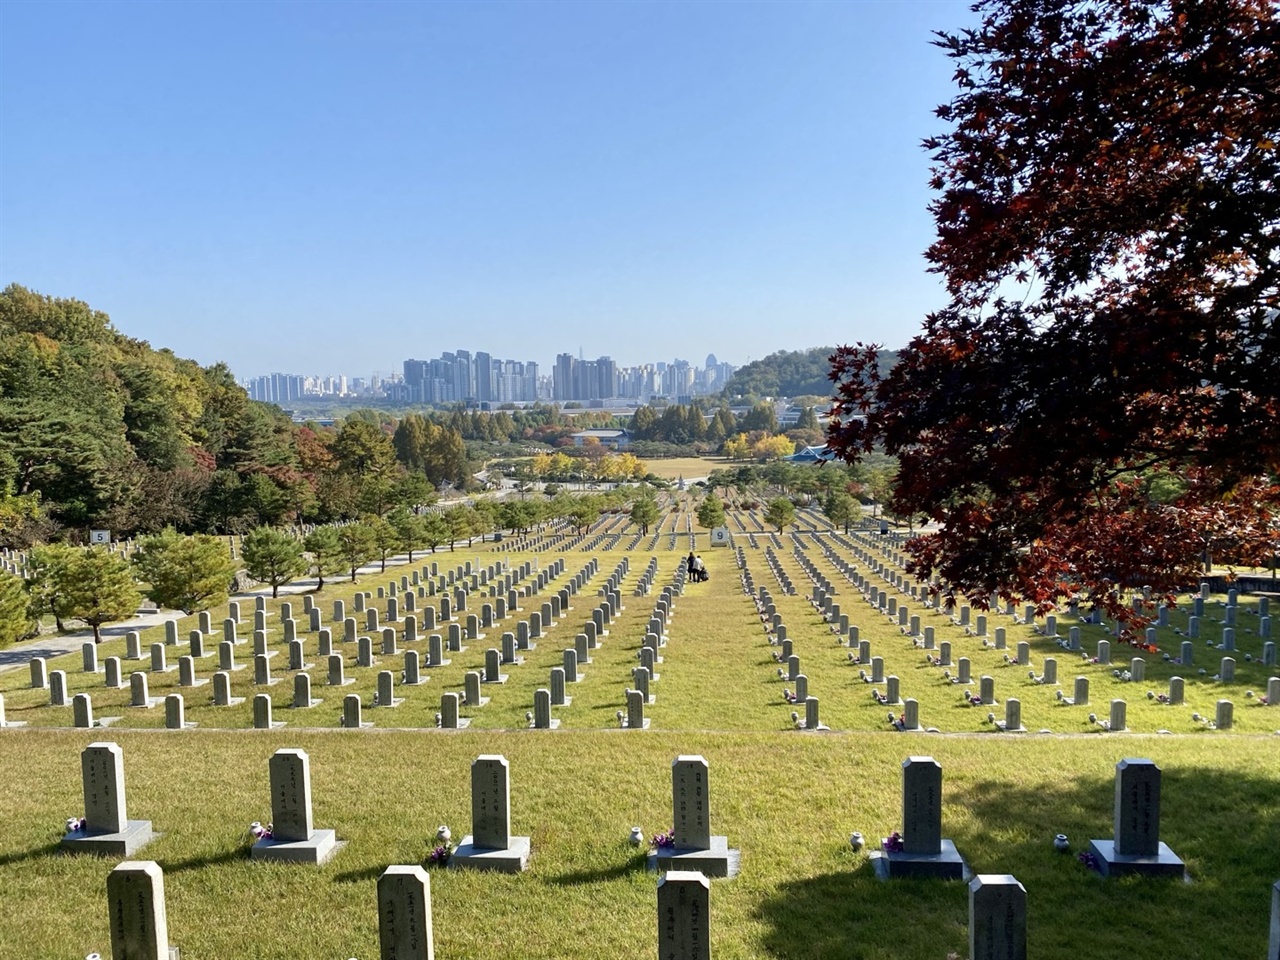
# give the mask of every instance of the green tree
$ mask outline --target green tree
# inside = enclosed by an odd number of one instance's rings
[[[773,498],[768,502],[764,516],[765,521],[776,528],[779,533],[788,525],[795,521],[795,508],[791,501],[784,497]]]
[[[93,629],[95,644],[101,641],[100,628],[104,624],[128,618],[136,612],[141,599],[130,565],[123,557],[101,550],[86,548],[77,552],[71,561],[59,568],[61,582],[57,587],[69,618],[80,619]]]
[[[345,525],[339,528],[338,535],[344,567],[349,567],[351,582],[356,583],[358,568],[376,556],[376,549],[374,532],[367,524],[360,522]]]
[[[450,532],[450,528],[444,517],[439,512],[431,512],[424,515],[423,542],[426,548],[434,552],[440,545],[448,540]]]
[[[372,475],[390,474],[394,472],[396,453],[391,438],[378,426],[355,416],[346,418],[333,444],[333,453],[338,461],[340,469],[362,478]]]
[[[658,521],[659,511],[657,504],[651,497],[646,496],[638,499],[633,503],[630,516],[631,521],[640,527],[641,534],[647,534],[650,525]]]
[[[407,552],[409,562],[412,563],[414,552],[422,548],[425,542],[425,519],[402,506],[396,509],[388,516],[387,520],[396,532],[398,538],[397,549]]]
[[[456,549],[456,542],[461,539],[467,539],[470,544],[472,538],[471,529],[472,518],[470,511],[464,507],[458,506],[450,509],[444,514],[444,519],[448,527],[451,552]]]
[[[183,536],[170,527],[160,533],[140,539],[132,560],[139,579],[147,585],[147,595],[159,606],[182,611],[188,615],[226,601],[235,572],[235,563],[231,560],[227,546],[220,538],[208,535]]]
[[[4,572],[0,572],[0,648],[29,636],[35,628],[36,622],[30,611],[30,599],[22,579]]]
[[[771,434],[776,434],[779,428],[775,409],[772,403],[762,401],[758,403],[738,422],[738,430],[744,432],[762,431]]]
[[[28,554],[28,575],[26,583],[32,611],[37,618],[47,614],[53,616],[58,633],[65,632],[64,620],[68,615],[66,603],[61,591],[67,580],[65,567],[75,559],[79,551],[75,548],[64,544],[52,544],[33,547]]]
[[[420,514],[425,507],[435,502],[439,497],[426,476],[419,472],[409,472],[396,480],[391,497],[393,503],[407,508],[416,514]]]
[[[242,538],[241,557],[248,575],[257,581],[271,586],[273,598],[277,597],[279,587],[293,581],[306,572],[308,564],[303,555],[303,544],[290,534],[276,528],[262,526],[254,529]]]
[[[316,528],[305,537],[303,546],[310,558],[310,567],[318,577],[317,590],[323,589],[325,577],[337,575],[346,569],[346,563],[342,545],[337,528],[327,525]]]
[[[826,517],[835,525],[843,528],[844,532],[848,534],[850,526],[858,517],[861,511],[857,503],[851,495],[844,491],[832,490],[827,496],[823,504],[823,510]]]
[[[724,525],[726,518],[725,511],[722,503],[712,491],[702,501],[697,508],[696,515],[699,525],[709,530]]]
[[[374,556],[380,560],[380,570],[385,571],[387,558],[395,553],[400,545],[400,538],[397,529],[383,517],[370,517],[363,522],[371,532],[374,551]]]

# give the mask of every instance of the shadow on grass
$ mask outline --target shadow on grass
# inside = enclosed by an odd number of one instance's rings
[[[44,846],[29,850],[0,856],[0,868],[58,854],[61,847],[60,841],[55,841]]]
[[[359,883],[379,878],[386,869],[386,865],[376,865],[357,870],[345,871],[334,876],[334,881],[338,883]],[[420,865],[429,870],[430,866],[425,862]]]
[[[185,860],[172,861],[162,860],[158,861],[166,875],[170,874],[203,869],[207,867],[224,865],[251,860],[248,846],[231,848],[220,853],[189,858]]]
[[[1029,953],[1043,960],[1067,960],[1081,956],[1081,931],[1087,931],[1088,955],[1107,958],[1151,955],[1155,944],[1167,943],[1172,930],[1182,931],[1175,954],[1182,960],[1210,960],[1257,955],[1267,938],[1267,896],[1280,871],[1280,770],[1237,771],[1183,767],[1163,770],[1161,837],[1187,864],[1192,883],[1142,878],[1107,879],[1086,868],[1076,857],[1094,840],[1113,837],[1114,778],[1090,774],[1047,784],[1041,773],[1023,784],[979,780],[944,789],[943,835],[953,840],[975,874],[1013,874],[1028,893]],[[819,958],[943,957],[967,952],[967,885],[958,881],[876,881],[864,856],[849,860],[850,871],[785,882],[756,908],[754,915],[766,925],[762,940],[769,956]],[[1059,831],[1070,837],[1071,854],[1056,853],[1051,840]]]
[[[642,873],[646,870],[646,854],[640,853],[630,857],[627,861],[598,869],[575,871],[548,878],[549,882],[558,886],[572,886],[616,880],[631,874]]]

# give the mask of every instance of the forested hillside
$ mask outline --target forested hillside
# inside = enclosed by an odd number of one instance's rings
[[[81,540],[90,526],[109,529],[119,536],[164,529],[223,532],[283,521],[343,519],[429,498],[440,480],[464,481],[469,469],[459,431],[421,418],[388,423],[353,415],[339,430],[315,430],[294,424],[275,406],[251,401],[223,363],[205,367],[119,333],[106,314],[81,301],[44,296],[15,284],[0,292],[0,546],[18,546],[57,539]]]
[[[830,357],[835,353],[835,347],[816,347],[801,351],[779,351],[739,368],[730,379],[722,394],[729,398],[740,396],[762,397],[833,396],[833,385],[828,375],[831,369]],[[882,367],[886,371],[897,361],[896,351],[881,351],[880,358]]]

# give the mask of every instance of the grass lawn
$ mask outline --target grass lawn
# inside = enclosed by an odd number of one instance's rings
[[[807,598],[813,586],[789,535],[775,538],[744,513],[729,521],[750,571],[774,596],[830,734],[794,730],[773,653],[731,550],[701,549],[712,580],[688,587],[676,603],[645,732],[615,729],[653,602],[689,548],[687,512],[669,516],[630,552],[637,530],[610,517],[583,541],[545,536],[538,540],[540,565],[564,558],[565,574],[441,667],[423,667],[428,683],[396,691],[407,701],[395,710],[371,706],[378,670],[401,671],[400,653],[357,668],[352,644],[333,643],[355,685],[330,689],[322,664],[310,670],[319,707],[291,711],[292,684],[276,601],[267,602],[276,687],[254,687],[250,643],[238,646],[233,696],[269,692],[284,730],[253,732],[251,706],[213,707],[208,685],[183,691],[192,732],[163,731],[164,710],[128,708],[127,673],[149,663],[123,660],[126,689],[109,690],[73,654],[48,663],[67,672],[69,693],[90,692],[96,715],[124,718],[110,730],[71,730],[71,708],[49,706],[47,691],[30,690],[27,669],[0,674],[9,719],[30,725],[0,733],[0,877],[7,907],[0,919],[0,957],[69,957],[109,948],[104,890],[110,862],[55,853],[65,818],[82,813],[79,751],[94,740],[114,740],[124,747],[130,817],[150,819],[163,836],[139,853],[165,867],[171,938],[189,958],[373,957],[377,952],[375,880],[385,865],[422,862],[438,823],[469,833],[469,762],[481,753],[502,753],[511,762],[513,831],[533,838],[531,870],[517,877],[432,870],[436,946],[440,957],[651,957],[655,949],[655,880],[625,837],[637,823],[649,836],[671,826],[670,762],[679,753],[702,753],[711,763],[712,827],[743,852],[741,876],[712,884],[711,925],[716,957],[937,958],[966,954],[967,894],[963,883],[879,881],[846,839],[856,829],[872,842],[901,826],[901,759],[932,754],[944,767],[944,830],[977,872],[1014,874],[1028,889],[1031,954],[1043,958],[1169,956],[1210,960],[1261,955],[1266,941],[1270,890],[1280,871],[1280,708],[1259,705],[1267,680],[1255,603],[1238,609],[1236,682],[1219,683],[1222,598],[1211,598],[1189,667],[1147,653],[1143,684],[1112,675],[1134,652],[1114,645],[1112,667],[1094,664],[1006,616],[986,615],[1007,632],[1009,650],[996,652],[937,612],[897,594],[973,671],[995,677],[997,707],[976,707],[889,619],[871,608],[807,535],[803,554],[835,587],[836,599],[937,734],[893,732],[838,640]],[[1077,852],[1092,838],[1111,838],[1114,764],[1134,756],[1151,757],[1164,769],[1162,838],[1187,862],[1192,883],[1104,880],[1050,846],[1054,833],[1067,833]],[[271,819],[266,761],[280,747],[302,747],[311,755],[316,827],[333,828],[349,845],[323,868],[250,863],[246,825]],[[461,691],[465,672],[482,669],[487,649],[595,556],[600,570],[502,685],[485,685],[486,707],[462,709],[473,725],[463,732],[434,729],[442,691]],[[596,604],[596,590],[625,556],[631,561],[621,589],[625,607],[583,670],[557,732],[525,730],[525,714]],[[351,612],[355,590],[375,593],[411,568],[388,569],[357,584],[330,584],[315,599],[329,627],[335,597]],[[433,557],[440,570],[535,558],[478,545]],[[1029,734],[1000,734],[985,719],[1016,694]],[[372,731],[345,731],[338,724],[342,695],[360,693]],[[1130,733],[1107,733],[1086,718],[1106,715],[1112,698],[1127,699]],[[1235,703],[1235,728],[1220,732],[1192,719],[1225,698]],[[1185,678],[1187,704],[1173,708],[1151,698],[1176,674]],[[1176,657],[1188,619],[1181,609],[1158,637]],[[1090,678],[1090,705],[1062,706],[1077,674]],[[148,675],[152,698],[179,691],[176,673]],[[651,596],[636,596],[634,586],[652,556],[659,566]],[[317,644],[295,596],[290,601],[311,662]],[[215,656],[197,664],[202,679],[214,672],[224,609],[213,611]],[[1058,660],[1059,686],[1033,683],[1047,656]],[[182,619],[169,663],[185,651],[195,617]],[[795,583],[797,595],[783,595],[767,552]],[[1007,665],[1020,640],[1031,645],[1031,667]],[[1103,629],[1082,626],[1084,652],[1091,656]],[[104,641],[98,657],[123,656],[124,639]],[[165,637],[160,627],[145,631],[142,650]],[[252,605],[245,605],[240,636],[251,636]],[[805,513],[796,529],[823,526]]]
[[[675,480],[682,476],[687,480],[705,477],[714,470],[730,468],[736,462],[720,457],[681,457],[667,459],[653,458],[645,459],[645,465],[650,472],[661,478]]]

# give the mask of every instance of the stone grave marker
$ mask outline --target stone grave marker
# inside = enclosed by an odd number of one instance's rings
[[[658,949],[660,960],[710,960],[711,954],[710,940],[709,901],[710,882],[702,872],[688,870],[670,870],[659,880],[657,889],[658,911]]]
[[[380,960],[433,960],[434,954],[429,874],[420,865],[393,865],[386,868],[377,881],[380,951]]]
[[[169,943],[163,872],[155,861],[129,861],[118,864],[108,875],[106,884],[112,960],[177,960],[181,952]]]
[[[324,862],[343,845],[336,840],[335,830],[315,829],[313,825],[309,757],[305,751],[298,749],[276,750],[269,763],[272,817],[272,836],[257,841],[251,849],[251,857],[255,859],[317,864]]]
[[[526,869],[530,850],[529,836],[512,836],[510,824],[510,785],[508,760],[500,755],[481,755],[471,764],[472,808],[472,833],[463,839],[450,860],[450,867],[507,872],[520,872]]]
[[[710,877],[732,877],[738,872],[739,851],[729,849],[727,837],[711,834],[709,791],[709,766],[704,757],[696,755],[680,755],[672,762],[673,828],[675,844],[671,847],[658,847],[648,857],[649,868],[664,871],[696,870]]]
[[[975,877],[969,884],[969,960],[1026,960],[1027,922],[1026,890],[1012,875],[983,874]]]
[[[111,742],[96,742],[88,745],[81,754],[81,767],[85,814],[83,827],[68,833],[62,838],[60,846],[64,852],[80,852],[109,856],[130,856],[156,836],[150,820],[128,820],[127,813],[123,758],[123,752],[119,745]]]
[[[1183,862],[1160,838],[1161,770],[1151,759],[1127,759],[1118,762],[1116,766],[1114,805],[1115,836],[1113,840],[1091,840],[1090,847],[1104,876],[1140,875],[1182,877],[1185,869]]]
[[[903,784],[903,827],[899,850],[888,839],[882,842],[881,851],[871,854],[876,873],[881,879],[908,876],[922,876],[946,879],[962,879],[967,871],[967,866],[951,841],[942,837],[942,767],[934,758],[926,756],[911,756],[902,762]]]

